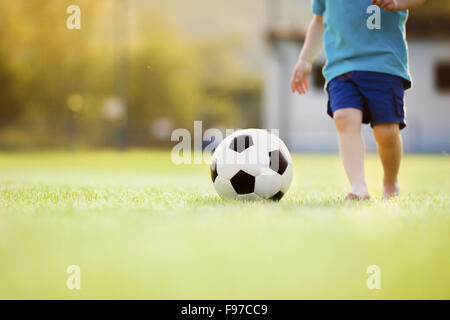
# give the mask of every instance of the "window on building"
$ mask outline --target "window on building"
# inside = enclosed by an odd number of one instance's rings
[[[441,62],[437,64],[435,68],[436,86],[439,92],[440,91],[444,91],[449,92],[450,90],[450,61],[448,62]]]
[[[317,64],[313,65],[312,74],[312,85],[316,88],[322,90],[325,84],[325,78],[324,78],[322,73],[323,65],[315,65]]]

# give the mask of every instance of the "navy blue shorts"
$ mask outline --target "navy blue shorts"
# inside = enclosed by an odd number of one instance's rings
[[[327,88],[329,97],[328,108],[328,114],[332,117],[337,110],[345,108],[355,108],[363,111],[363,123],[373,126],[385,123],[398,123],[401,129],[406,128],[406,121],[404,103],[404,92],[410,83],[403,78],[388,74],[365,71],[353,71],[337,77],[330,81]]]

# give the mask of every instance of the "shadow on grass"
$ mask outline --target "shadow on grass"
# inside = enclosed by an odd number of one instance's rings
[[[378,202],[378,199],[363,201],[346,201],[342,195],[333,195],[329,197],[305,196],[304,197],[298,196],[290,196],[285,198],[280,201],[266,200],[224,200],[215,195],[196,196],[195,207],[209,206],[214,207],[233,207],[241,209],[244,207],[253,208],[267,207],[276,210],[290,210],[310,208],[311,209],[325,208],[356,207],[369,207]]]

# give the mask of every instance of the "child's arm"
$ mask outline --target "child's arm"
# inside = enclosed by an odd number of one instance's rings
[[[322,16],[314,15],[314,16],[308,28],[304,45],[299,57],[298,61],[295,67],[293,76],[291,82],[291,89],[293,93],[297,92],[300,94],[305,94],[309,89],[308,78],[312,69],[312,64],[321,50],[323,45],[323,37],[324,29]]]
[[[427,0],[371,0],[373,4],[374,4],[388,11],[397,11],[404,10],[413,9],[423,4]]]

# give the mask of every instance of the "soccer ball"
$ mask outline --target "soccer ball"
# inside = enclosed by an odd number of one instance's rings
[[[217,148],[213,155],[210,168],[212,181],[217,192],[223,199],[256,200],[259,199],[270,199],[278,201],[285,195],[289,188],[293,177],[293,165],[291,156],[286,146],[281,139],[265,130],[257,129],[240,130],[225,138]]]

